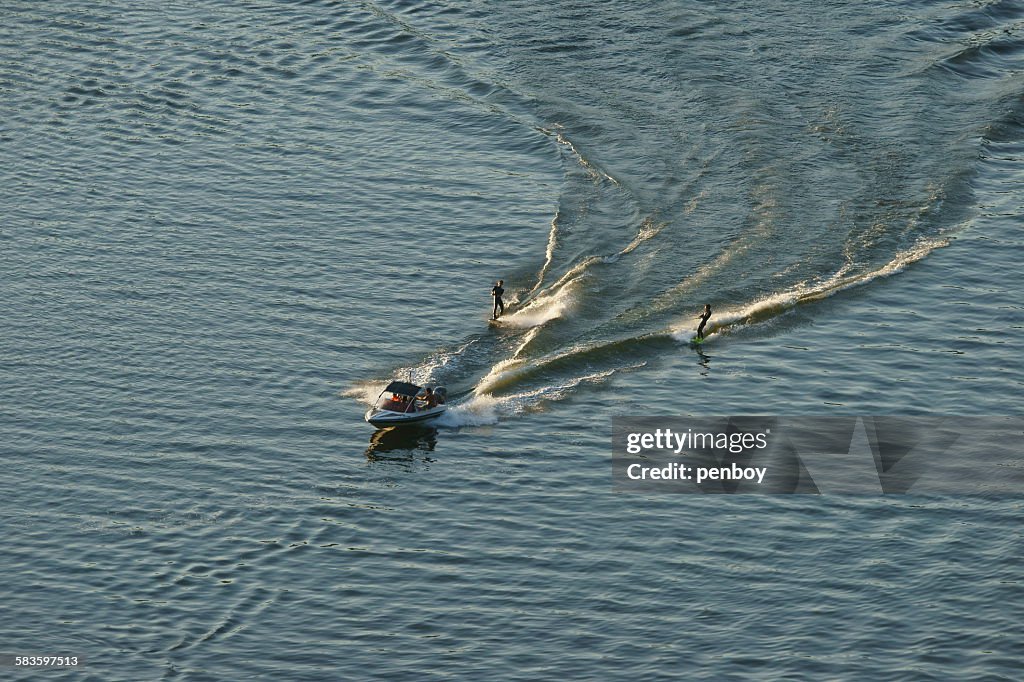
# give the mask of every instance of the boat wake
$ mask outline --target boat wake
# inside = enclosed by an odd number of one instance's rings
[[[517,328],[533,328],[564,316],[569,313],[575,300],[573,290],[579,279],[574,279],[566,282],[550,293],[543,294],[529,301],[515,311],[501,317],[501,324]]]
[[[813,285],[803,284],[789,290],[769,295],[742,306],[715,312],[712,323],[707,326],[708,337],[729,333],[737,328],[759,324],[785,313],[800,305],[812,303],[835,295],[855,287],[863,286],[877,279],[887,277],[900,272],[913,263],[920,260],[935,250],[949,245],[947,238],[924,239],[911,248],[898,254],[895,258],[881,267],[865,273],[849,274],[850,266],[845,266],[828,278]],[[696,326],[690,319],[672,326],[670,334],[676,341],[689,341],[696,332]]]
[[[395,376],[422,383],[443,383],[456,387],[448,412],[434,422],[437,426],[455,428],[495,424],[503,420],[543,409],[546,404],[563,400],[586,386],[604,385],[618,373],[646,367],[647,358],[673,352],[680,342],[689,342],[696,330],[695,313],[659,328],[622,328],[618,334],[609,334],[610,325],[606,323],[596,337],[587,339],[580,326],[570,326],[576,340],[560,340],[549,323],[565,318],[573,322],[572,316],[584,295],[580,284],[596,260],[588,257],[515,313],[502,318],[504,328],[498,336],[477,336],[452,349],[440,349],[415,366],[397,369]],[[751,300],[746,304],[716,309],[707,333],[708,341],[765,323],[803,305],[808,305],[897,273],[950,242],[945,238],[922,239],[878,268],[858,272],[850,263],[814,283],[800,283],[787,289]],[[343,394],[365,403],[372,403],[385,379],[355,385]],[[626,254],[637,248],[632,242]]]
[[[563,381],[541,386],[534,389],[500,395],[496,395],[485,391],[476,392],[452,404],[446,413],[433,423],[437,426],[455,428],[496,424],[503,419],[544,410],[547,404],[564,400],[573,394],[580,386],[601,384],[617,373],[638,369],[646,365],[644,361],[631,366],[609,369],[567,379]]]
[[[953,139],[923,133],[943,128],[949,108],[944,101],[909,99],[911,117],[894,110],[881,131],[865,124],[876,106],[854,93],[822,108],[816,100],[799,107],[769,90],[723,97],[720,85],[686,84],[686,110],[653,110],[606,92],[607,73],[572,90],[576,97],[545,99],[542,93],[517,94],[516,78],[502,82],[511,103],[498,113],[542,136],[562,161],[563,179],[558,204],[538,247],[537,258],[509,283],[511,307],[496,326],[474,330],[459,342],[387,377],[449,386],[454,400],[439,425],[454,427],[492,424],[539,408],[595,386],[607,387],[619,372],[630,371],[676,354],[695,334],[699,309],[708,302],[714,310],[701,353],[725,352],[721,339],[744,331],[749,335],[770,333],[770,322],[797,309],[889,277],[948,244],[950,235],[966,226],[974,211],[969,180],[977,156],[959,124]],[[359,384],[345,394],[365,402],[374,390]],[[795,68],[811,92],[820,74]],[[519,66],[546,64],[546,57],[530,53]],[[545,70],[527,71],[533,80],[544,78]],[[666,84],[658,81],[650,94],[658,95]],[[590,96],[588,107],[573,104]],[[632,76],[627,87],[641,87]]]

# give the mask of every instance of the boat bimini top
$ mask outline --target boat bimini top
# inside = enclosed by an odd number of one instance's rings
[[[437,387],[431,389],[438,403],[431,407],[426,401],[427,389],[408,382],[392,381],[385,388],[365,416],[366,421],[378,427],[421,422],[434,418],[447,410],[445,387]]]

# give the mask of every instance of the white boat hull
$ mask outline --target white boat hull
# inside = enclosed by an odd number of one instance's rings
[[[439,405],[433,408],[413,412],[402,412],[373,408],[366,412],[364,419],[372,425],[382,427],[421,423],[437,417],[446,411],[448,405]]]

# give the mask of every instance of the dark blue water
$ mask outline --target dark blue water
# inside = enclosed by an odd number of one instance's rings
[[[5,4],[0,10],[0,421],[3,614],[0,653],[81,655],[86,669],[44,673],[54,679],[1018,679],[1024,647],[1019,637],[1021,501],[1015,497],[649,496],[611,493],[611,416],[637,414],[882,414],[1022,414],[1024,162],[1024,6],[1020,3],[639,3],[245,2]],[[376,432],[361,419],[367,403],[393,377],[447,384],[453,405],[441,422],[420,430]],[[503,277],[513,307],[500,327],[487,326],[491,284]],[[716,311],[701,354],[687,346],[705,302]],[[31,679],[45,674],[6,668],[0,678]]]

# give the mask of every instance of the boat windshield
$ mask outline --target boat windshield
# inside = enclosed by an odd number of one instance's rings
[[[416,412],[416,407],[414,398],[397,393],[391,393],[389,396],[386,391],[379,401],[378,408],[396,412]]]

